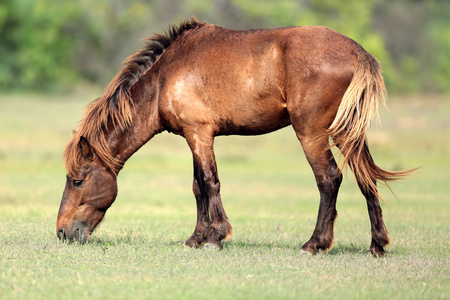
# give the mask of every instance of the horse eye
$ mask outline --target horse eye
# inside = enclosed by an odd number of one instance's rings
[[[73,180],[73,185],[74,187],[78,187],[84,182],[81,180]]]

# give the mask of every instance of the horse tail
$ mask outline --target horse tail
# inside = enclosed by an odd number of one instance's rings
[[[356,51],[356,59],[357,67],[350,84],[343,97],[334,120],[327,131],[327,134],[333,139],[334,143],[340,150],[344,157],[341,167],[341,171],[347,165],[349,165],[363,194],[372,193],[381,198],[377,188],[377,181],[387,185],[387,182],[398,180],[409,174],[413,170],[399,171],[387,171],[377,166],[374,161],[369,150],[366,138],[366,130],[370,126],[370,122],[373,117],[379,118],[378,113],[378,106],[380,101],[384,106],[387,94],[385,86],[378,61],[369,53],[362,49]]]

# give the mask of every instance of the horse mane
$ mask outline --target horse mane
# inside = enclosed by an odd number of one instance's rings
[[[86,139],[93,149],[96,156],[105,166],[116,174],[122,166],[124,162],[118,160],[111,152],[107,143],[107,130],[110,126],[123,130],[132,125],[132,113],[134,106],[133,100],[130,95],[130,90],[133,86],[140,78],[156,61],[161,56],[165,49],[171,45],[176,39],[187,31],[198,27],[204,25],[194,17],[181,23],[178,26],[171,24],[164,34],[156,34],[146,39],[146,45],[140,50],[126,59],[123,67],[120,72],[116,75],[106,88],[102,96],[88,104],[84,116],[76,130],[73,131],[73,137],[66,147],[64,154],[64,159],[66,170],[68,175],[73,177],[86,161],[86,157],[83,157],[80,142],[82,138]]]

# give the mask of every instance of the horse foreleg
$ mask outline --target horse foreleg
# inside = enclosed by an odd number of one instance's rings
[[[232,228],[229,222],[221,201],[220,194],[220,185],[213,147],[213,136],[196,133],[185,137],[193,153],[194,167],[194,178],[193,191],[196,198],[197,208],[197,223],[194,232],[185,244],[192,247],[198,247],[204,243],[206,249],[218,249],[222,248],[221,241],[232,235]]]
[[[190,247],[199,248],[202,246],[208,237],[209,234],[210,220],[208,209],[207,200],[202,197],[202,195],[199,184],[196,178],[194,178],[193,187],[193,192],[195,196],[196,200],[197,210],[197,220],[195,228],[193,233],[190,238],[186,241],[186,245]]]

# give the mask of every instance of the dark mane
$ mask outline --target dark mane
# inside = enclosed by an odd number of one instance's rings
[[[170,25],[165,34],[155,34],[147,39],[146,45],[138,52],[127,58],[122,69],[107,86],[103,95],[88,105],[86,112],[77,129],[74,133],[72,139],[67,146],[64,153],[65,164],[67,173],[72,176],[79,170],[83,163],[84,158],[82,156],[79,145],[81,137],[87,139],[93,148],[97,157],[110,169],[116,173],[123,163],[119,161],[110,153],[106,138],[106,130],[109,124],[124,130],[132,124],[132,112],[134,104],[129,92],[131,88],[139,79],[154,63],[164,51],[168,47],[180,36],[186,32],[204,24],[194,17],[190,20],[186,20],[178,26]]]

